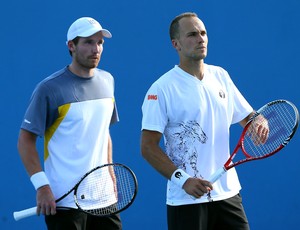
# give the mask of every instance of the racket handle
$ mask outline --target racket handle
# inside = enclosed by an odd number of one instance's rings
[[[209,181],[213,184],[215,182],[227,171],[223,166],[222,168],[220,168],[213,174],[212,174],[208,180]]]
[[[36,215],[36,213],[37,207],[31,207],[33,208],[29,208],[21,211],[17,211],[13,213],[14,219],[17,221],[24,218],[31,216]]]

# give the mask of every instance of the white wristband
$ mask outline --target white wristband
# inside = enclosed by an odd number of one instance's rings
[[[178,170],[175,170],[171,177],[171,181],[178,185],[181,189],[188,178],[189,179],[191,176],[186,173],[186,172],[181,169],[176,169]]]
[[[36,173],[31,176],[30,179],[36,190],[41,187],[45,185],[48,185],[49,183],[48,179],[46,175],[43,171]]]

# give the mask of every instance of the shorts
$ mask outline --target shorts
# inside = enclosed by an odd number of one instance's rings
[[[121,219],[119,214],[112,215],[107,217],[99,217],[90,215],[80,211],[76,209],[58,209],[55,215],[49,215],[45,216],[45,220],[48,230],[92,230],[97,229],[102,230],[100,229],[107,230],[121,230],[122,228]]]
[[[167,205],[168,230],[181,230],[183,229],[194,230],[250,230],[249,225],[242,203],[242,198],[239,194],[231,198],[225,200],[205,203],[188,205],[173,206]]]

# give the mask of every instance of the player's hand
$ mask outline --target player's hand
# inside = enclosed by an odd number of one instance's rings
[[[269,127],[267,119],[265,119],[262,115],[258,115],[252,122],[249,128],[248,127],[247,135],[249,135],[255,145],[265,144],[268,138],[269,134]]]
[[[210,191],[214,189],[213,188],[212,184],[208,181],[197,178],[190,178],[184,183],[183,188],[185,191],[187,193],[192,196],[196,198],[199,198]]]
[[[56,213],[56,203],[53,194],[49,185],[48,185],[40,187],[37,191],[37,215],[43,214],[44,215],[55,215]]]

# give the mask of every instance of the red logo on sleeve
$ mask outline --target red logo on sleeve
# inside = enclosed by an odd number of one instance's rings
[[[157,100],[158,98],[158,96],[156,95],[148,95],[148,100]]]

